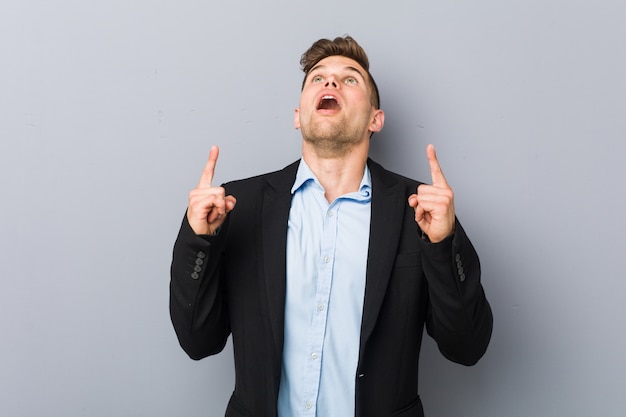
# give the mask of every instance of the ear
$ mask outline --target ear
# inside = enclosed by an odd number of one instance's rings
[[[381,131],[384,125],[384,113],[383,111],[379,109],[374,109],[376,110],[373,110],[372,118],[369,126],[369,130],[373,133],[376,133]]]
[[[294,111],[294,128],[296,129],[300,129],[299,109],[300,108],[296,108]]]

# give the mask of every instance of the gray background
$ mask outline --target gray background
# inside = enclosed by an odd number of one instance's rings
[[[481,255],[484,285],[494,311],[495,325],[491,346],[480,364],[469,369],[445,361],[427,338],[422,358],[421,391],[428,417],[626,416],[625,247],[624,199],[626,111],[626,3],[620,0],[464,1],[278,1],[106,0],[4,0],[0,5],[0,177],[2,181],[0,231],[0,416],[220,416],[233,386],[232,357],[228,346],[223,354],[198,362],[188,359],[178,345],[168,315],[168,272],[172,246],[191,188],[196,184],[212,143],[222,146],[216,181],[221,182],[280,168],[300,156],[300,135],[291,125],[301,80],[299,56],[315,39],[350,33],[368,50],[387,116],[385,130],[373,138],[372,156],[387,167],[408,176],[429,180],[424,148],[435,142],[444,171],[455,190],[458,214]]]

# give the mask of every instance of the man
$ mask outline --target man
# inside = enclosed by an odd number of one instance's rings
[[[302,159],[279,171],[214,187],[212,181],[219,151],[213,146],[198,186],[190,193],[188,209],[174,248],[171,272],[171,317],[182,348],[195,360],[220,352],[231,334],[234,348],[236,383],[225,416],[356,416],[361,417],[424,416],[418,392],[418,359],[424,326],[437,343],[444,357],[467,366],[476,363],[486,350],[491,335],[492,315],[481,285],[479,258],[455,216],[453,193],[442,172],[432,145],[426,147],[433,185],[422,184],[389,172],[368,158],[370,136],[383,128],[384,116],[366,54],[352,37],[316,41],[300,60],[305,74],[299,106],[295,111],[294,126],[302,131]]]

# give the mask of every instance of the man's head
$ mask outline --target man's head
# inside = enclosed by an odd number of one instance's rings
[[[308,76],[311,70],[322,60],[328,57],[335,56],[341,56],[349,58],[355,61],[366,71],[367,77],[366,76],[370,91],[370,102],[375,109],[380,109],[380,100],[378,88],[374,80],[369,71],[369,61],[367,55],[361,46],[349,35],[344,37],[338,37],[333,40],[325,39],[321,39],[315,42],[302,56],[300,61],[301,67],[305,74],[302,86],[304,88]]]
[[[302,87],[299,106],[294,113],[294,127],[301,130],[304,145],[303,152],[308,149],[314,150],[317,155],[330,158],[348,155],[357,150],[362,154],[366,154],[372,134],[381,130],[384,124],[384,113],[379,107],[378,91],[368,69],[369,65],[367,57],[362,48],[350,36],[332,41],[324,39],[318,41],[302,56],[301,65],[306,74]]]

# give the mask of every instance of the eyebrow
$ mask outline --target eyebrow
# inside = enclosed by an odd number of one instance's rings
[[[366,76],[357,68],[352,66],[347,66],[343,67],[344,70],[348,70],[354,72],[355,72],[360,75],[363,80],[367,80]],[[322,69],[326,67],[326,65],[317,65],[311,69],[307,75],[307,77],[315,71],[319,69]]]

